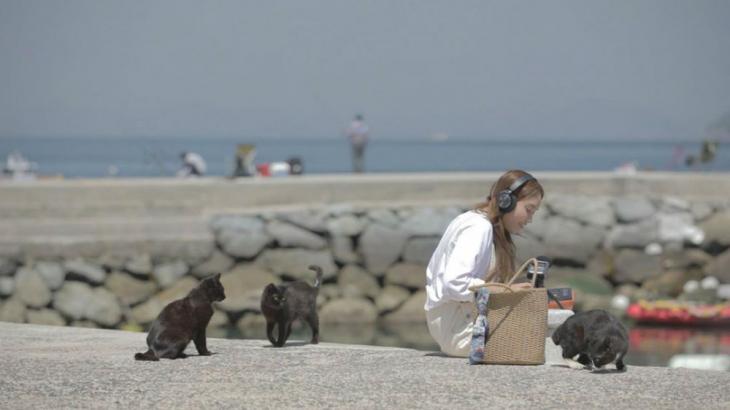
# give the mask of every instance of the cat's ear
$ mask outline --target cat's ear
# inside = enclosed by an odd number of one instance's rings
[[[271,283],[267,285],[264,290],[264,293],[275,293],[277,290],[276,285],[272,283]]]
[[[215,280],[219,281],[221,276],[221,273],[220,272],[216,274],[215,273],[214,278]]]

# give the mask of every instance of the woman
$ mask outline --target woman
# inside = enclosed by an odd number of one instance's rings
[[[450,356],[467,357],[469,353],[473,319],[471,315],[474,294],[468,288],[491,281],[506,283],[515,272],[515,248],[511,236],[521,232],[539,208],[544,194],[543,188],[537,180],[525,171],[511,170],[502,175],[493,186],[486,202],[477,205],[474,209],[457,216],[448,226],[431,258],[427,268],[427,298],[425,307],[429,332],[439,344],[443,352]],[[515,289],[530,287],[529,282],[510,285]]]

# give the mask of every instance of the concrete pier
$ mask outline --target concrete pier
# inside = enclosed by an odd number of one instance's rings
[[[208,339],[208,348],[217,354],[208,357],[191,356],[187,359],[140,362],[133,360],[133,353],[145,350],[145,334],[110,330],[43,326],[0,322],[0,354],[3,362],[0,368],[0,409],[92,408],[476,408],[582,408],[631,409],[643,408],[682,409],[730,409],[730,372],[629,366],[626,373],[596,373],[559,366],[469,366],[465,359],[446,358],[438,353],[396,348],[332,344],[310,345],[291,340],[283,349],[272,348],[267,341]],[[196,354],[192,345],[186,352]]]

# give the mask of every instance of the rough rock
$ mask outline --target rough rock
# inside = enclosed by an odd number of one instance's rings
[[[577,195],[558,195],[551,198],[547,204],[551,211],[556,214],[591,225],[603,227],[611,226],[615,221],[614,211],[608,198],[602,197],[589,197]]]
[[[0,322],[7,322],[24,323],[26,319],[26,315],[27,309],[24,303],[16,297],[12,297],[4,301],[0,306]]]
[[[425,266],[417,264],[407,263],[398,263],[388,269],[385,275],[385,283],[388,284],[401,286],[412,289],[421,289],[425,287],[426,283],[426,279]]]
[[[64,267],[69,275],[75,275],[81,278],[85,281],[92,284],[97,285],[104,283],[106,276],[106,272],[100,267],[87,262],[82,259],[79,258],[71,260],[64,261]]]
[[[692,214],[695,221],[701,221],[713,214],[713,207],[709,203],[703,202],[696,202],[691,204],[690,210]]]
[[[60,263],[47,261],[42,261],[35,264],[34,269],[36,271],[40,274],[47,286],[52,290],[57,290],[62,286],[66,275],[66,273],[63,267]]]
[[[39,273],[34,270],[26,268],[20,268],[15,277],[16,281],[15,286],[16,287],[15,294],[26,306],[37,308],[41,308],[47,306],[51,300],[52,295],[50,290]]]
[[[327,244],[326,240],[320,236],[310,231],[301,228],[295,225],[289,223],[277,221],[273,221],[266,225],[266,232],[273,237],[281,247],[299,247],[309,249],[323,249]]]
[[[652,243],[659,242],[658,229],[658,218],[648,218],[636,223],[614,225],[606,236],[604,246],[607,248],[622,248],[626,247],[643,248]]]
[[[719,255],[705,265],[704,270],[707,275],[716,277],[721,283],[730,283],[730,250],[728,250],[723,253]]]
[[[699,227],[705,232],[705,244],[711,244],[716,243],[723,247],[727,247],[730,246],[730,208],[716,213],[700,223]]]
[[[149,254],[141,254],[133,257],[126,263],[125,268],[128,271],[134,274],[145,277],[151,275],[154,267],[152,263],[152,260]]]
[[[380,287],[376,279],[366,271],[357,265],[348,265],[343,267],[338,277],[338,285],[346,297],[352,297],[363,296],[375,299],[380,292]]]
[[[328,302],[324,305],[319,313],[319,317],[320,323],[373,323],[377,318],[377,311],[374,305],[368,300],[360,298],[340,298]]]
[[[388,209],[375,209],[371,210],[367,213],[367,217],[372,221],[379,224],[392,228],[397,228],[400,224],[401,220],[394,212]]]
[[[108,277],[105,285],[118,299],[122,305],[131,306],[148,299],[152,295],[154,294],[157,288],[154,282],[136,279],[125,273],[116,271],[111,273]]]
[[[122,314],[121,309],[114,295],[105,288],[94,288],[94,297],[91,304],[87,307],[86,317],[96,323],[109,327],[119,323],[122,318]]]
[[[225,252],[235,257],[244,258],[252,258],[259,254],[263,248],[271,242],[272,238],[265,230],[265,223],[260,219],[255,217],[229,216],[221,216],[213,219],[211,223],[211,228],[215,231],[217,241]]]
[[[395,311],[383,317],[383,323],[421,323],[425,321],[425,314],[424,307],[426,299],[426,291],[419,291],[413,295]]]
[[[16,271],[18,264],[14,259],[6,258],[0,258],[0,276],[8,276],[12,275]]]
[[[155,266],[153,272],[153,276],[158,284],[162,287],[166,288],[174,284],[181,278],[186,275],[189,270],[188,266],[184,261],[178,260],[173,262],[165,263]]]
[[[402,305],[410,296],[410,292],[403,287],[391,285],[386,285],[375,300],[375,306],[380,314],[392,311]]]
[[[364,258],[366,269],[371,272],[381,277],[386,269],[399,259],[409,236],[402,229],[395,229],[377,224],[372,224],[368,226],[360,237],[360,252]]]
[[[615,270],[611,276],[614,281],[618,283],[641,283],[650,278],[657,276],[662,272],[661,257],[653,255],[648,255],[643,252],[631,249],[622,249],[616,255],[614,260],[615,266]]]
[[[319,233],[323,233],[327,231],[326,221],[327,213],[308,210],[303,210],[301,211],[296,211],[276,214],[277,219],[294,224],[295,225],[313,232]]]
[[[54,310],[49,309],[45,309],[37,310],[30,309],[26,311],[27,322],[33,324],[45,325],[58,326],[66,326],[66,321],[60,314]]]
[[[201,263],[210,257],[215,248],[215,242],[212,237],[208,240],[188,241],[178,241],[165,244],[166,249],[159,250],[158,253],[163,256],[168,260],[180,260],[189,265],[196,265]]]
[[[153,296],[153,299],[158,299],[165,305],[171,302],[182,298],[188,295],[190,291],[198,285],[199,281],[189,276],[187,276],[176,282],[173,286],[162,291]]]
[[[352,263],[359,263],[361,260],[360,256],[355,252],[351,237],[340,235],[336,235],[331,238],[331,248],[333,253],[334,259],[338,262],[345,264]]]
[[[125,255],[118,253],[111,253],[107,252],[97,258],[96,263],[97,264],[108,270],[114,270],[119,271],[125,269],[126,264],[128,260],[132,255]]]
[[[581,264],[585,264],[597,250],[599,244],[603,241],[605,234],[604,229],[590,225],[584,226],[573,220],[560,217],[553,217],[548,220],[545,235],[545,243],[548,255],[555,259],[566,259]]]
[[[355,236],[360,234],[367,224],[364,220],[353,215],[341,215],[328,219],[326,223],[327,229],[330,235]]]
[[[321,300],[325,301],[339,298],[343,295],[339,286],[335,284],[323,284],[320,288],[318,302]]]
[[[403,260],[406,262],[410,262],[426,266],[439,243],[441,237],[415,237],[408,240],[408,241],[403,252]]]
[[[134,323],[142,324],[144,325],[152,323],[166,305],[158,299],[153,297],[147,301],[132,308],[129,319]]]
[[[666,269],[684,269],[690,267],[700,267],[705,265],[713,259],[710,255],[700,249],[695,248],[691,248],[678,252],[668,252],[662,255],[663,261],[663,267]]]
[[[311,265],[317,265],[322,268],[324,280],[336,276],[337,270],[332,255],[328,250],[316,251],[312,251],[300,249],[272,249],[264,251],[256,260],[255,264],[262,266],[272,272],[279,275],[285,275],[296,279],[313,280],[315,276],[314,272],[307,268]]]
[[[215,309],[213,315],[210,320],[208,324],[208,329],[212,329],[220,327],[224,327],[229,325],[229,320],[227,314],[223,311]]]
[[[8,296],[12,295],[15,289],[15,277],[0,277],[0,296]]]
[[[227,312],[236,313],[248,310],[260,312],[261,296],[264,288],[270,283],[276,284],[280,283],[280,279],[269,271],[257,266],[250,264],[242,264],[236,266],[233,270],[221,276],[221,282],[225,290],[226,295],[226,299],[217,303],[218,307]]]
[[[243,316],[236,322],[236,327],[241,334],[242,337],[248,339],[261,339],[266,340],[266,321],[263,315],[251,313]]]
[[[664,213],[657,215],[658,223],[658,238],[662,243],[673,242],[682,243],[686,241],[699,245],[704,238],[704,234],[699,228],[695,226],[692,215],[687,212],[681,213],[680,212],[667,214]]]
[[[191,273],[196,277],[201,279],[218,273],[227,272],[235,264],[235,260],[227,254],[216,249],[212,252],[211,256],[200,264],[195,266],[191,269]]]
[[[588,262],[585,269],[587,273],[596,276],[607,276],[613,271],[614,267],[614,254],[610,251],[604,249],[598,251]]]
[[[653,296],[667,298],[667,297],[674,298],[678,296],[682,293],[684,284],[687,280],[684,271],[673,270],[665,272],[656,277],[650,278],[643,282],[641,288]]]
[[[613,202],[615,212],[617,220],[622,223],[633,223],[647,218],[653,215],[657,210],[650,200],[644,197],[621,197],[615,199]]]
[[[85,317],[86,307],[92,297],[92,288],[87,284],[82,282],[70,281],[64,284],[53,296],[53,307],[58,311],[73,320],[79,320]]]
[[[691,204],[686,200],[682,198],[670,196],[663,197],[661,202],[660,209],[663,212],[671,213],[674,212],[680,212],[689,211],[691,208]]]
[[[120,321],[122,316],[120,307],[114,295],[106,289],[100,287],[92,289],[88,284],[80,282],[67,282],[54,296],[54,307],[59,311],[74,320],[85,319],[89,319],[96,323],[106,326],[112,326],[116,324]]]
[[[411,236],[441,236],[451,221],[461,213],[461,209],[451,207],[449,208],[441,208],[437,209],[431,208],[421,208],[417,209],[401,223],[401,229]]]
[[[549,256],[546,245],[541,241],[537,239],[530,234],[524,234],[517,236],[519,235],[512,236],[513,242],[515,243],[516,251],[515,260],[519,263],[524,263],[527,259],[543,255]]]
[[[547,221],[552,217],[550,213],[549,207],[545,206],[541,206],[541,209],[536,212],[533,216],[532,220],[525,228],[524,234],[543,240],[547,237],[545,236],[547,227]]]

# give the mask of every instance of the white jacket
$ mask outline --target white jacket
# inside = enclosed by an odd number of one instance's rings
[[[484,283],[488,268],[492,266],[494,259],[493,236],[493,227],[486,215],[473,211],[468,211],[456,217],[448,226],[431,258],[427,268],[427,283],[426,287],[427,299],[424,307],[427,311],[449,301],[464,302],[469,302],[473,300],[473,292],[469,291],[469,287]]]

